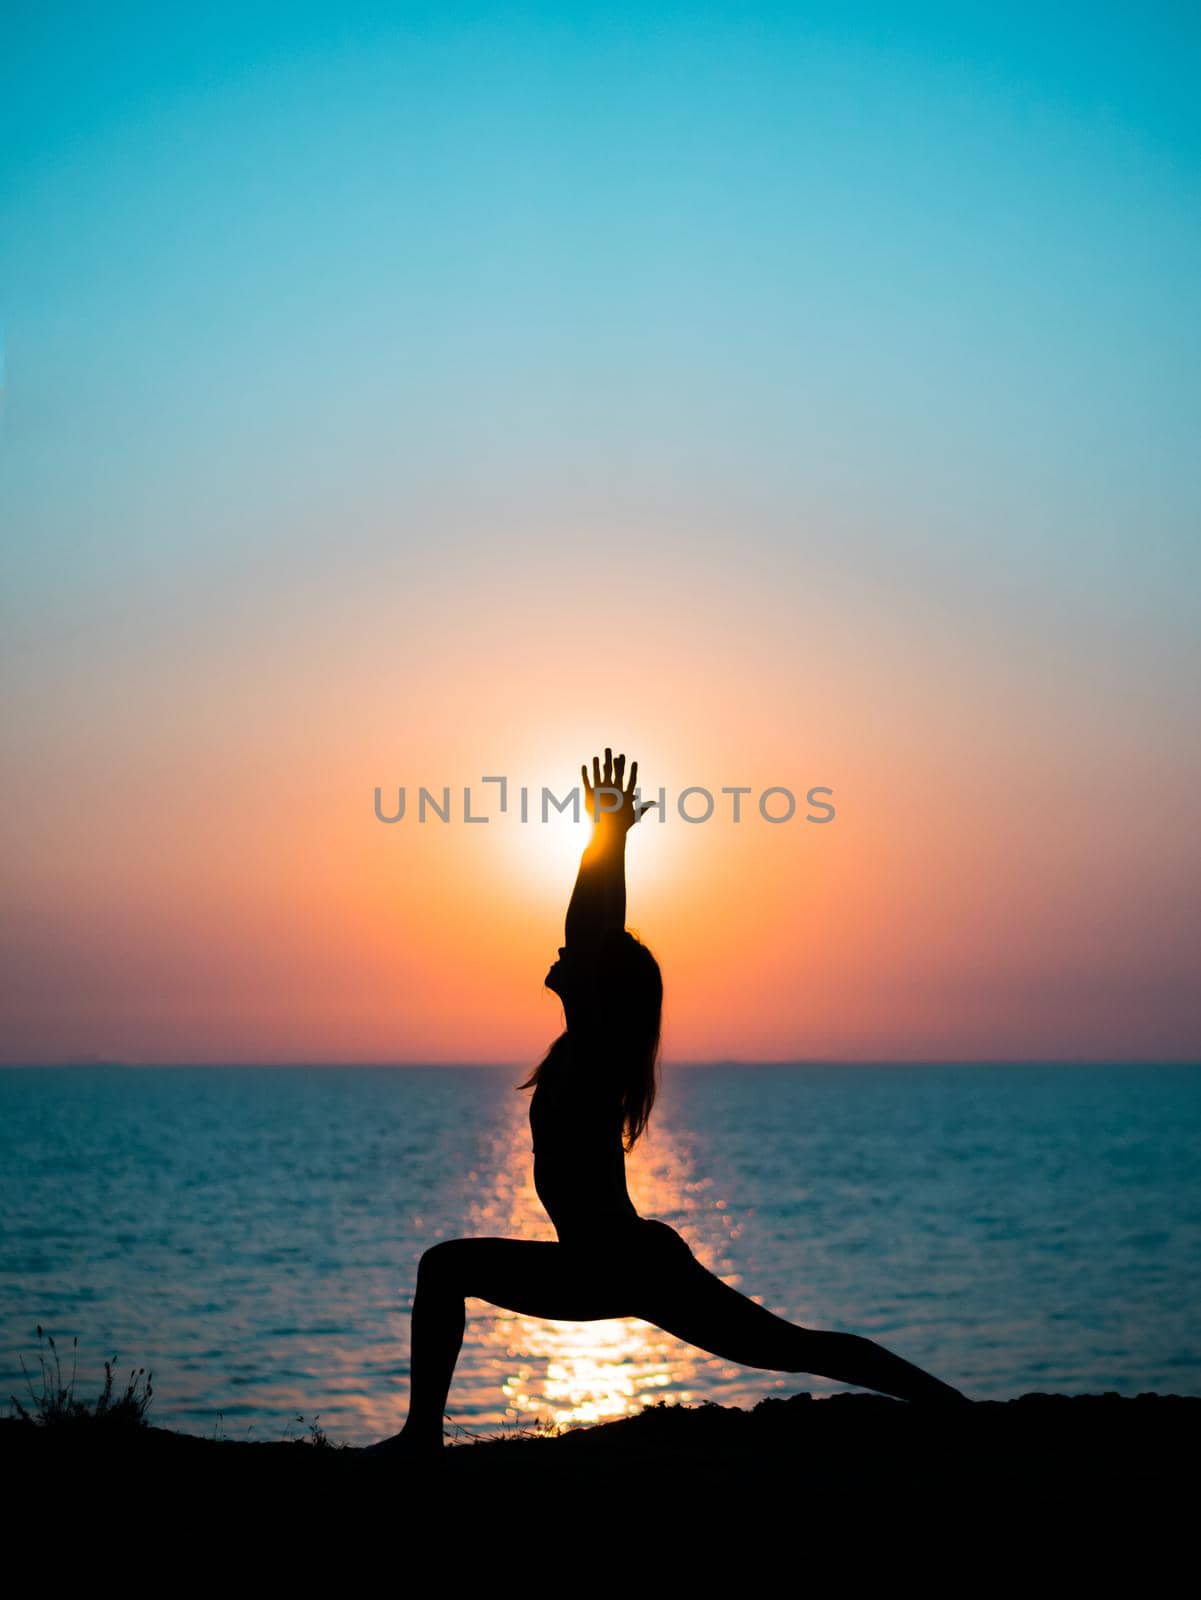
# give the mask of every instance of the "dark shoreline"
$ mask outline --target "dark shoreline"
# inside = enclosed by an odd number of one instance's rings
[[[856,1391],[816,1401],[807,1393],[763,1400],[750,1411],[712,1406],[653,1405],[637,1416],[545,1437],[513,1436],[448,1446],[433,1466],[404,1464],[356,1448],[304,1441],[256,1442],[209,1439],[149,1426],[116,1426],[86,1422],[44,1426],[7,1418],[0,1422],[0,1464],[13,1484],[119,1485],[119,1493],[256,1496],[260,1500],[314,1489],[325,1499],[356,1501],[376,1490],[457,1504],[513,1494],[562,1511],[614,1489],[624,1497],[752,1503],[789,1495],[863,1511],[921,1505],[1000,1513],[1072,1502],[1099,1512],[1163,1512],[1197,1502],[1201,1398],[1150,1394],[1127,1399],[1114,1393],[1073,1396],[1038,1394],[944,1410],[922,1408]]]

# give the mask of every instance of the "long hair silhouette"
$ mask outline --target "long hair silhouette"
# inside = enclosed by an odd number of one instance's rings
[[[658,1093],[663,999],[663,982],[659,964],[647,946],[630,929],[607,930],[598,942],[596,961],[590,980],[595,984],[594,1006],[605,1017],[611,1051],[588,1065],[611,1083],[622,1109],[623,1145],[628,1154],[647,1128]],[[545,1072],[570,1070],[570,1060],[591,1049],[590,1031],[584,1029],[575,1041],[565,1028],[527,1079],[515,1087],[521,1091],[537,1087]]]

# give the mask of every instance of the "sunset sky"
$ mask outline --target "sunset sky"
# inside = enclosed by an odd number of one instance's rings
[[[645,789],[667,788],[671,813],[630,838],[629,919],[664,966],[668,1060],[1195,1059],[1200,1055],[1201,457],[1201,21],[1191,8],[567,4],[22,7],[0,49],[2,671],[5,819],[1,1048],[4,1061],[533,1062],[560,1025],[541,980],[559,945],[582,827],[461,820],[461,788],[492,774],[562,794],[605,743],[639,760]],[[673,797],[687,786],[752,786],[744,822],[683,823]],[[754,797],[770,785],[798,794],[792,822],[764,823]],[[419,784],[455,796],[451,824],[412,815]],[[375,820],[375,787],[410,795],[404,822]],[[834,822],[806,823],[805,791],[831,788]]]

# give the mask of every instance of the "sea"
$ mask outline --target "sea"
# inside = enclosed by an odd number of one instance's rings
[[[554,1240],[532,1186],[526,1067],[89,1066],[0,1068],[0,1400],[33,1409],[47,1373],[86,1402],[98,1397],[109,1362],[117,1391],[151,1382],[149,1422],[211,1437],[365,1443],[397,1431],[407,1414],[409,1312],[421,1252],[442,1239],[478,1236]],[[630,1191],[640,1213],[671,1223],[714,1275],[800,1326],[851,1331],[869,1337],[982,1401],[1039,1392],[1201,1395],[1201,1065],[785,1065],[664,1065],[651,1131],[626,1159]],[[539,1320],[473,1298],[447,1410],[448,1443],[518,1431],[560,1430],[634,1414],[650,1403],[749,1406],[805,1390],[822,1399],[843,1386],[808,1374],[739,1367],[635,1318],[585,1322]]]

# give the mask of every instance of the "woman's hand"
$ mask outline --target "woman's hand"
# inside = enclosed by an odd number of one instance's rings
[[[622,753],[614,761],[611,748],[605,747],[603,772],[599,757],[594,757],[592,762],[593,774],[590,782],[586,765],[581,767],[586,809],[598,827],[615,830],[624,835],[655,802],[644,803],[636,810],[635,794],[637,787],[638,763],[634,762],[630,765],[628,789],[624,786],[626,759]]]

